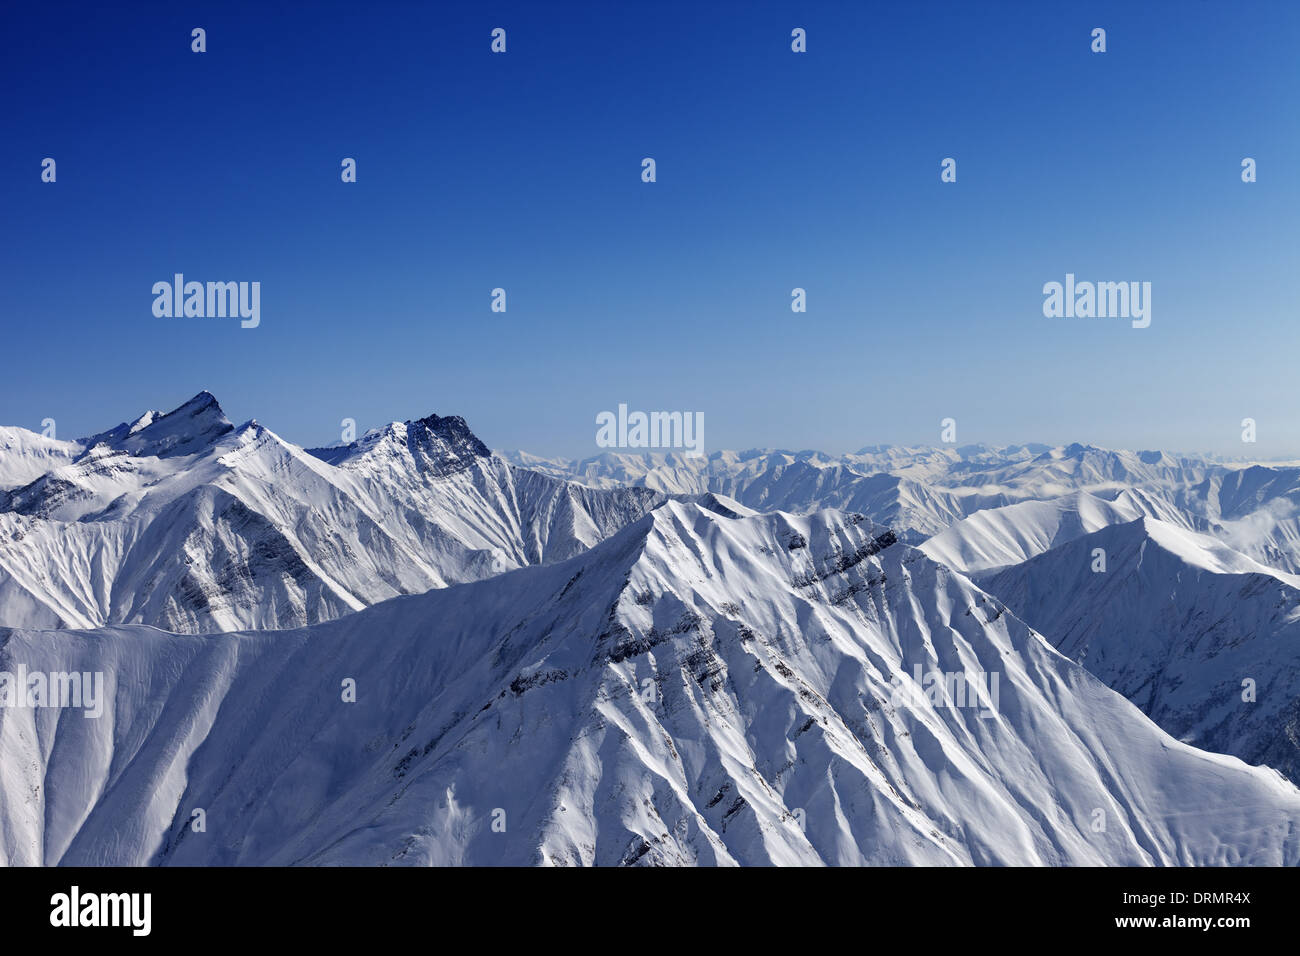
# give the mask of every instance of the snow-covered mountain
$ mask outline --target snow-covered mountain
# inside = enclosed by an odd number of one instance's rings
[[[728,480],[739,486],[772,469],[803,462],[816,466],[842,465],[863,475],[886,473],[923,482],[940,482],[946,475],[966,469],[1001,468],[1052,451],[1047,445],[1022,445],[1002,447],[975,445],[938,447],[873,445],[839,457],[815,450],[792,451],[782,450],[717,451],[701,457],[689,457],[677,452],[606,452],[584,459],[549,458],[520,451],[503,452],[504,456],[518,465],[600,487],[637,484],[676,494],[696,494],[710,489],[710,482]]]
[[[53,443],[17,429],[7,429],[0,470],[15,485],[0,493],[0,624],[36,627],[92,627],[110,623],[143,623],[182,632],[289,627],[330,619],[388,598],[482,578],[513,568],[572,557],[644,514],[665,497],[644,488],[597,490],[512,466],[486,449],[460,418],[429,418],[391,425],[352,447],[308,453],[253,421],[235,427],[205,391],[169,414],[151,413],[80,442]]]
[[[1184,511],[1204,517],[1214,535],[1237,550],[1267,565],[1300,574],[1300,469],[1292,466],[1256,466],[1207,475],[1205,480],[1178,495],[1177,501]]]
[[[17,427],[0,426],[0,492],[25,485],[57,467],[69,463],[85,450],[78,442],[61,441]]]
[[[1131,700],[1168,732],[1201,748],[1236,755],[1250,763],[1272,765],[1300,783],[1300,577],[1269,568],[1211,538],[1150,518],[1107,526],[1053,548],[1023,563],[980,576],[983,587],[1049,638],[1056,647]]]
[[[1135,483],[1117,491],[1111,482],[1093,483],[1085,490],[978,510],[925,541],[926,552],[954,568],[973,572],[1019,563],[1054,546],[1106,526],[1146,517],[1209,535],[1263,564],[1286,572],[1300,572],[1300,468],[1255,466],[1232,469],[1208,464],[1208,475],[1202,479],[1200,467],[1156,474],[1128,476]]]
[[[680,495],[713,491],[730,496],[751,508],[805,513],[825,507],[856,510],[889,527],[913,544],[941,535],[968,518],[1027,503],[1053,502],[1052,509],[1024,508],[994,522],[1018,527],[1026,518],[1031,526],[1018,530],[1019,546],[1002,542],[1000,532],[980,522],[945,537],[949,544],[935,543],[949,559],[966,553],[981,568],[987,560],[1014,561],[1052,510],[1077,510],[1081,505],[1069,498],[1085,493],[1094,504],[1083,503],[1085,522],[1100,520],[1099,508],[1118,521],[1146,515],[1232,538],[1237,548],[1290,569],[1300,568],[1300,490],[1300,469],[1246,468],[1159,452],[1114,451],[1080,444],[1050,448],[1040,445],[909,448],[876,446],[838,457],[812,451],[716,452],[704,459],[657,453],[608,453],[586,460],[544,459],[515,452],[509,457],[531,468],[597,487],[642,486]],[[1244,474],[1260,487],[1253,495],[1238,492]],[[1063,513],[1061,532],[1068,535],[1072,520]]]
[[[0,864],[854,864],[1295,864],[1300,861],[1300,792],[1277,773],[1179,743],[967,580],[857,514],[729,516],[672,501],[569,561],[389,601],[344,618],[293,631],[188,636],[128,625],[93,631],[0,631],[0,667],[105,672],[110,686],[100,719],[42,709],[0,709]]]
[[[0,707],[0,863],[877,863],[1300,864],[1300,661],[1300,469],[1085,447],[868,448],[839,457],[813,452],[721,452],[705,458],[610,453],[581,462],[493,454],[460,418],[435,416],[387,425],[346,446],[303,450],[252,421],[236,426],[206,391],[167,415],[153,410],[82,441],[57,441],[17,428],[0,429],[0,671],[101,671],[109,683],[103,716],[89,721],[59,710]]]
[[[1158,517],[1179,527],[1208,527],[1208,523],[1186,514],[1159,496],[1138,489],[1126,489],[1110,501],[1083,490],[1047,500],[1034,500],[978,511],[925,541],[921,547],[931,557],[953,568],[967,572],[980,572],[999,567],[1018,564],[1049,549],[1110,525],[1130,522],[1144,516]]]
[[[836,458],[815,452],[723,452],[697,459],[671,455],[608,454],[582,462],[550,462],[516,453],[517,465],[491,453],[459,418],[437,416],[386,426],[345,447],[305,451],[253,421],[235,426],[205,391],[169,414],[153,411],[81,441],[61,442],[11,427],[0,433],[0,623],[43,628],[141,622],[182,632],[295,626],[327,620],[382,600],[574,556],[668,499],[722,495],[751,510],[807,513],[830,507],[863,513],[958,569],[980,570],[1025,559],[1070,536],[1143,515],[1218,535],[1243,553],[1286,571],[1300,567],[1300,495],[1297,469],[1238,468],[1151,452],[1112,452],[1080,445],[907,449],[879,446]]]

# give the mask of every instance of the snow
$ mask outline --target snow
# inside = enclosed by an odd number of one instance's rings
[[[126,425],[104,434],[78,455],[45,456],[57,466],[0,499],[0,623],[12,625],[90,627],[113,623],[144,623],[186,632],[291,627],[328,619],[389,598],[493,575],[508,569],[571,557],[636,519],[665,498],[643,489],[595,490],[517,468],[490,454],[459,420],[430,418],[386,430],[372,440],[337,452],[334,465],[281,439],[254,421],[233,427],[210,395],[204,393],[129,435]]]
[[[1050,550],[1019,565],[979,576],[982,586],[1111,687],[1124,694],[1168,732],[1208,749],[1237,755],[1252,763],[1267,763],[1300,782],[1300,723],[1295,704],[1300,681],[1300,578],[1263,566],[1211,539],[1149,518],[1107,527]],[[1093,571],[1097,548],[1106,554],[1106,571]]]
[[[104,716],[0,706],[0,864],[719,864],[1298,865],[1300,722],[1300,469],[1086,446],[867,447],[848,455],[771,450],[686,456],[613,451],[579,461],[492,453],[459,417],[433,415],[374,429],[352,444],[305,451],[254,421],[234,425],[206,391],[170,413],[148,412],[84,440],[59,442],[20,428],[0,428],[0,671],[103,671],[109,687]],[[986,682],[979,700],[928,699],[933,675]],[[357,702],[343,701],[344,680],[356,680]],[[202,807],[208,830],[188,826]]]
[[[53,439],[18,427],[0,427],[0,493],[28,484],[54,468],[71,461],[85,450],[80,443]]]
[[[34,710],[0,710],[0,789],[6,809],[0,862],[8,864],[1030,864],[1297,864],[1300,793],[1276,773],[1178,743],[968,581],[900,542],[878,547],[884,528],[844,512],[728,518],[690,503],[671,502],[572,560],[396,600],[329,622],[294,631],[182,636],[143,627],[3,634],[3,660],[51,670],[102,670],[110,675],[111,705],[99,721]],[[998,672],[1002,687],[996,716],[896,695],[916,664],[941,670]],[[357,703],[343,703],[339,686],[347,676],[357,681]],[[206,811],[206,832],[189,827],[195,808]]]

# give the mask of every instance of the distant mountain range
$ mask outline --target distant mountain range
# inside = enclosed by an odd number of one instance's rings
[[[777,451],[719,452],[705,458],[608,454],[580,462],[492,453],[457,416],[389,424],[344,447],[303,450],[252,421],[237,426],[203,392],[171,413],[150,412],[82,441],[55,441],[19,428],[0,428],[0,673],[104,672],[109,686],[103,717],[85,720],[51,709],[0,706],[0,864],[1193,864],[1300,864],[1300,469],[1085,447],[866,448],[846,457]]]

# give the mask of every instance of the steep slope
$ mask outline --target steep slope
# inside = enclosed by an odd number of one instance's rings
[[[233,426],[210,394],[202,393],[169,415],[150,413],[75,445],[79,452],[50,454],[49,468],[26,485],[0,493],[0,624],[36,627],[92,627],[112,623],[144,623],[182,632],[291,627],[326,620],[394,596],[491,576],[507,569],[568,558],[631,522],[665,499],[646,489],[595,490],[512,467],[487,451],[461,419],[435,417],[391,425],[365,444],[311,455],[254,422]]]
[[[1266,467],[1257,465],[1212,475],[1179,496],[1178,502],[1185,511],[1204,516],[1212,533],[1235,549],[1265,564],[1293,573],[1300,573],[1300,469],[1292,467]]]
[[[1125,490],[1110,500],[1082,491],[1047,500],[1034,500],[978,511],[925,541],[921,549],[934,559],[962,572],[982,572],[994,568],[1018,564],[1049,549],[1110,525],[1130,522],[1144,516],[1161,518],[1174,525],[1185,527],[1207,524],[1189,517],[1158,496],[1138,490]]]
[[[1197,746],[1277,768],[1294,780],[1300,780],[1300,578],[1270,569],[1208,537],[1147,518],[1100,530],[1043,553],[1023,564],[979,577],[982,586],[1051,640],[1055,646],[1133,702],[1169,733]],[[1098,548],[1105,554],[1105,572],[1092,571]]]
[[[98,720],[47,710],[0,709],[0,863],[317,864],[1063,864],[1294,864],[1300,861],[1300,792],[1276,773],[1179,744],[970,583],[856,514],[728,516],[673,501],[575,559],[389,602],[315,627],[285,632],[194,636],[126,626],[91,632],[3,632],[0,653],[4,669],[103,671],[109,678],[108,705]],[[356,703],[340,699],[347,680],[355,681]]]
[[[432,416],[415,422],[394,423],[345,448],[312,450],[308,453],[334,465],[366,499],[397,501],[402,512],[396,516],[400,524],[418,528],[424,515],[437,515],[440,525],[458,541],[470,542],[479,549],[497,549],[506,556],[504,568],[563,560],[601,541],[667,498],[644,488],[593,489],[514,466],[495,456],[471,432],[462,418]]]
[[[0,426],[0,493],[28,484],[55,468],[68,463],[85,450],[81,443],[53,439],[21,428]]]

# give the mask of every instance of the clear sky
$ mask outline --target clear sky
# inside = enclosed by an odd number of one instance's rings
[[[938,444],[941,418],[956,418],[960,443],[1035,441],[1300,456],[1300,6],[1296,2],[627,3],[314,3],[6,4],[0,18],[0,311],[6,360],[0,382],[0,422],[37,429],[48,416],[71,438],[212,390],[235,421],[253,418],[303,446],[335,442],[345,416],[365,427],[432,414],[461,414],[489,446],[563,455],[595,454],[596,413],[617,408],[703,412],[706,448],[788,447],[844,451],[879,442]],[[247,330],[231,319],[155,318],[151,286],[179,272],[194,280],[261,282],[261,326]],[[1152,282],[1152,323],[1043,317],[1043,284],[1069,273],[1091,280]],[[1259,444],[1242,448],[1240,420],[1257,419]],[[1242,157],[1257,159],[1258,183],[1241,182]],[[342,158],[357,159],[358,182],[340,182]],[[939,182],[943,158],[957,159],[957,183]],[[490,52],[492,28],[507,29],[507,53]],[[1107,29],[1107,53],[1090,52],[1092,28]],[[191,28],[207,30],[207,53],[191,53]],[[792,288],[807,289],[808,312],[791,313]],[[807,29],[807,53],[790,51],[792,28]],[[490,312],[492,288],[506,289],[508,312]],[[657,160],[657,183],[641,182],[642,157]],[[57,160],[57,182],[41,183],[42,158]]]

